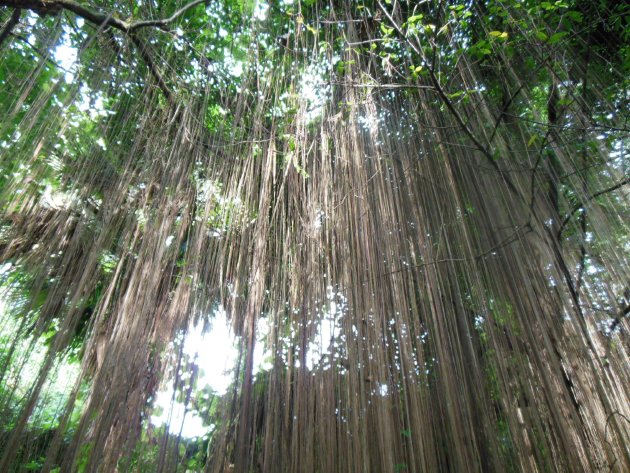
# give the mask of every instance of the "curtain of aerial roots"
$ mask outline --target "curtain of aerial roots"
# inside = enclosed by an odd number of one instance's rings
[[[157,429],[149,423],[152,400],[161,383],[175,383],[183,393],[178,402],[189,403],[197,371],[182,358],[182,334],[199,322],[210,326],[219,306],[224,309],[240,348],[231,389],[213,401],[204,470],[214,472],[573,471],[626,471],[630,466],[627,344],[605,338],[598,323],[611,317],[590,308],[613,306],[629,275],[620,247],[606,247],[611,228],[622,226],[624,216],[600,204],[626,198],[618,193],[587,200],[593,192],[614,184],[615,170],[599,174],[576,200],[587,202],[588,230],[600,241],[603,272],[592,276],[581,269],[581,245],[557,237],[557,206],[549,200],[547,163],[532,177],[540,149],[528,144],[532,132],[516,120],[504,120],[491,138],[488,123],[494,124],[501,110],[482,99],[458,106],[467,128],[499,158],[493,161],[477,147],[435,90],[357,87],[368,75],[384,84],[393,81],[377,62],[347,50],[340,55],[350,65],[321,91],[329,91],[319,117],[311,118],[298,72],[308,64],[327,64],[333,53],[302,31],[286,49],[280,47],[274,68],[251,68],[242,81],[242,96],[223,102],[234,118],[227,129],[210,132],[203,126],[208,100],[178,97],[166,105],[157,86],[148,86],[140,97],[121,99],[104,125],[107,151],[93,143],[80,155],[60,156],[66,200],[47,201],[35,182],[70,124],[64,111],[79,95],[80,76],[67,103],[50,105],[54,87],[41,90],[33,86],[40,71],[7,79],[15,94],[14,118],[27,98],[31,105],[18,126],[22,137],[1,152],[5,166],[18,155],[31,177],[17,172],[3,192],[3,261],[23,270],[21,300],[12,300],[3,321],[16,337],[2,357],[3,416],[1,471],[16,470],[33,458],[45,457],[44,471],[176,470],[182,460],[177,429]],[[57,366],[78,333],[85,333],[79,378],[68,389],[68,405],[57,413],[57,426],[44,436],[33,427]],[[555,131],[547,138],[557,157],[557,172],[579,179],[582,157],[570,147],[574,136]],[[31,388],[22,396],[12,390],[35,347],[35,342],[55,327]],[[462,56],[449,85],[453,88],[472,88],[483,80],[477,67]],[[354,25],[321,24],[319,34],[359,41]],[[271,367],[252,377],[254,345],[263,343],[271,357]],[[522,86],[521,103],[527,104],[530,90],[503,64],[507,83]],[[105,253],[117,263],[111,271],[101,271]],[[579,235],[580,212],[565,225]],[[264,341],[255,332],[263,319],[269,330]],[[498,173],[495,163],[520,172]],[[166,371],[179,373],[175,380],[162,380]],[[30,349],[17,350],[22,340],[31,340]]]

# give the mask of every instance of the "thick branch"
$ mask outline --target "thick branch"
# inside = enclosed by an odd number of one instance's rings
[[[29,9],[41,15],[52,15],[56,14],[63,9],[70,11],[89,22],[101,26],[110,26],[126,33],[132,32],[142,28],[153,27],[165,29],[167,25],[175,20],[185,12],[194,7],[205,2],[205,0],[195,0],[181,8],[168,18],[152,20],[145,20],[134,22],[128,22],[120,19],[110,14],[105,14],[89,8],[73,0],[0,0],[0,6],[7,6],[19,9]]]
[[[626,305],[620,312],[618,316],[614,319],[609,328],[610,333],[612,334],[620,324],[622,319],[630,314],[630,305]]]
[[[133,23],[128,26],[129,31],[133,31],[141,28],[150,27],[156,27],[161,29],[165,29],[167,25],[175,20],[184,13],[188,10],[198,5],[206,2],[206,0],[195,0],[181,8],[174,13],[170,17],[163,19],[151,20],[139,21]]]
[[[158,70],[152,59],[151,55],[149,54],[148,47],[137,35],[131,34],[129,36],[131,40],[138,49],[140,53],[150,72],[156,81],[158,85],[170,103],[172,97],[169,89],[167,85]]]
[[[321,84],[330,85],[340,85],[345,87],[358,88],[383,89],[419,89],[434,90],[434,86],[425,85],[409,84],[387,83],[380,84],[370,83],[357,83],[349,82],[333,81],[329,81]]]
[[[15,8],[11,16],[0,33],[0,46],[4,41],[11,33],[14,27],[18,24],[21,14],[21,8]]]
[[[139,51],[150,72],[167,99],[171,100],[171,94],[169,89],[148,51],[148,46],[134,33],[141,28],[152,27],[163,29],[188,10],[204,2],[206,0],[195,0],[181,8],[168,18],[153,20],[146,20],[134,22],[127,22],[115,17],[112,13],[105,14],[86,7],[72,0],[0,0],[0,6],[7,6],[15,8],[17,13],[22,9],[29,9],[41,15],[54,15],[63,10],[69,11],[100,28],[111,27],[119,30],[128,35]],[[8,29],[4,28],[3,33]]]

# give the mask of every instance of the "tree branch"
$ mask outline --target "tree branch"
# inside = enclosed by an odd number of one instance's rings
[[[454,258],[446,258],[437,260],[433,260],[384,273],[378,274],[377,277],[380,278],[406,271],[417,269],[431,265],[435,265],[443,263],[454,263],[475,261],[487,258],[489,256],[494,256],[493,253],[505,247],[510,245],[532,231],[531,225],[529,222],[517,228],[514,232],[496,245],[481,253],[470,257]],[[521,232],[524,228],[526,231]]]
[[[337,81],[327,81],[320,84],[327,85],[340,85],[345,87],[358,88],[383,89],[417,89],[434,90],[434,86],[425,85],[409,84],[387,83],[382,84],[368,83],[360,83]]]
[[[35,53],[42,58],[43,58],[52,66],[68,74],[70,71],[59,64],[48,55],[36,47],[36,46],[29,42],[27,38],[22,35],[14,33],[11,33],[11,37],[12,36],[26,45]]]
[[[73,0],[0,0],[0,6],[7,6],[19,9],[29,9],[41,15],[54,15],[63,9],[70,11],[89,22],[101,26],[109,26],[117,29],[125,33],[129,33],[142,28],[151,27],[162,29],[166,29],[167,25],[175,20],[188,10],[205,2],[205,0],[195,0],[176,11],[173,15],[165,19],[145,20],[134,22],[128,22],[120,19],[110,14],[105,14],[89,8]]]
[[[176,11],[169,18],[128,22],[115,17],[112,13],[106,14],[91,9],[73,0],[0,0],[0,6],[6,6],[16,8],[12,18],[22,9],[29,9],[40,15],[55,15],[62,10],[69,11],[100,28],[110,27],[121,31],[126,34],[138,49],[151,74],[168,100],[171,101],[172,95],[166,83],[162,77],[148,50],[148,46],[135,34],[139,29],[150,27],[165,30],[167,25],[175,20],[184,13],[190,9],[205,2],[205,0],[195,0]],[[11,29],[10,20],[0,36],[2,40],[7,28]]]
[[[167,25],[175,20],[184,13],[188,10],[206,2],[206,0],[195,0],[190,3],[184,6],[178,10],[169,17],[164,19],[150,20],[141,21],[135,22],[129,25],[129,31],[137,30],[138,29],[148,27],[156,27],[161,29],[165,29]]]
[[[148,45],[143,42],[136,34],[129,34],[130,39],[138,49],[149,70],[168,101],[171,102],[172,98],[170,90],[159,72],[150,55],[148,49]]]
[[[602,190],[597,192],[587,197],[586,200],[574,206],[573,208],[567,215],[561,224],[557,234],[558,239],[560,238],[564,229],[573,215],[581,209],[587,203],[604,194],[611,192],[620,188],[630,183],[630,178],[626,178],[611,187]]]
[[[620,312],[620,314],[614,319],[609,328],[610,333],[612,334],[616,329],[621,322],[621,320],[629,314],[630,314],[630,305],[626,305]]]
[[[4,27],[0,33],[0,47],[4,41],[11,33],[14,27],[18,24],[21,14],[21,8],[15,8],[12,13],[11,17],[9,19],[5,24]]]
[[[468,138],[472,141],[475,146],[484,156],[492,168],[500,175],[510,191],[522,199],[522,196],[510,178],[504,172],[495,160],[492,154],[480,141],[468,126],[444,90],[434,70],[434,61],[429,62],[421,49],[408,39],[398,24],[387,10],[380,0],[378,0],[378,6],[383,13],[402,41],[404,41],[426,64],[430,79],[436,92],[459,126]]]

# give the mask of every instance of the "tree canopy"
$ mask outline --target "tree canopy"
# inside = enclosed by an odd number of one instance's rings
[[[0,255],[0,472],[328,472],[515,471],[630,471],[630,234],[629,155],[630,6],[615,1],[451,0],[366,0],[351,2],[308,0],[0,0]]]

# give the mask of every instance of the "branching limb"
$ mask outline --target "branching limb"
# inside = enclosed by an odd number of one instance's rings
[[[539,149],[537,158],[535,163],[531,171],[532,172],[530,180],[530,200],[529,207],[531,212],[534,212],[535,199],[536,195],[536,176],[540,165],[544,156],[544,152],[551,134],[551,129],[548,129],[543,139]]]
[[[380,0],[377,4],[402,41],[409,45],[412,50],[427,63],[427,69],[432,85],[442,101],[466,136],[472,141],[475,146],[484,156],[492,168],[499,173],[510,190],[516,195],[522,198],[520,193],[509,177],[503,171],[495,160],[491,152],[482,144],[469,127],[452,102],[443,88],[434,70],[435,58],[430,64],[422,50],[410,41],[406,36],[399,25],[387,10]]]
[[[455,263],[476,261],[484,259],[490,256],[494,256],[495,252],[505,247],[510,245],[532,231],[532,228],[529,222],[516,229],[511,235],[510,235],[496,245],[481,253],[470,257],[456,258],[445,258],[426,262],[391,271],[387,273],[379,274],[378,277],[383,277],[432,265],[435,265],[443,263]]]
[[[27,46],[35,53],[41,58],[45,58],[48,63],[52,66],[68,74],[70,71],[59,64],[50,57],[50,56],[39,49],[28,40],[25,36],[11,32],[11,36],[18,40]]]
[[[184,13],[190,9],[195,7],[205,2],[205,0],[195,0],[176,11],[173,15],[165,19],[147,20],[132,22],[128,22],[120,19],[111,14],[105,14],[87,7],[73,0],[0,0],[0,6],[7,6],[19,9],[29,9],[41,15],[54,15],[58,13],[62,10],[67,10],[92,23],[99,26],[108,26],[119,30],[125,33],[130,33],[139,29],[149,27],[164,29]]]
[[[206,2],[206,0],[195,0],[190,3],[184,6],[178,10],[169,17],[164,19],[150,20],[139,21],[129,24],[128,29],[129,32],[148,27],[154,27],[165,30],[167,26],[188,10]]]
[[[73,0],[0,0],[0,6],[14,7],[18,13],[22,9],[28,9],[42,15],[55,15],[64,9],[73,13],[103,30],[107,27],[114,28],[128,35],[131,41],[138,49],[151,74],[167,99],[171,101],[172,95],[158,68],[153,60],[146,44],[135,34],[139,29],[151,27],[166,30],[167,26],[187,11],[196,6],[202,4],[206,0],[195,0],[181,8],[167,18],[161,19],[130,22],[119,19],[111,13],[105,14],[87,7]],[[2,36],[8,28],[9,33],[12,27],[10,23],[3,29]]]
[[[344,87],[358,88],[381,89],[417,89],[434,90],[434,87],[426,85],[407,84],[389,83],[378,84],[374,83],[357,83],[349,82],[333,81],[329,81],[321,84],[330,85],[340,85]]]
[[[581,214],[580,219],[581,238],[580,245],[580,255],[578,269],[576,279],[576,290],[579,295],[581,288],[583,282],[584,272],[585,271],[587,254],[585,241],[586,239],[587,222],[586,219],[586,212]]]
[[[620,324],[622,319],[630,314],[630,305],[626,305],[620,312],[618,316],[614,318],[609,328],[610,333],[612,334]]]
[[[21,8],[15,8],[12,13],[10,18],[5,24],[0,34],[0,47],[5,39],[11,34],[14,27],[18,24],[21,14]]]
[[[169,102],[173,99],[170,90],[162,77],[148,50],[148,45],[143,42],[136,34],[129,34],[130,39],[138,49],[150,72],[156,81],[159,87],[162,91]]]
[[[574,206],[573,208],[567,215],[561,224],[559,229],[557,233],[557,237],[560,238],[566,226],[574,214],[578,212],[587,203],[602,195],[616,190],[630,183],[630,178],[626,178],[610,187],[597,192],[589,196],[582,202]]]

